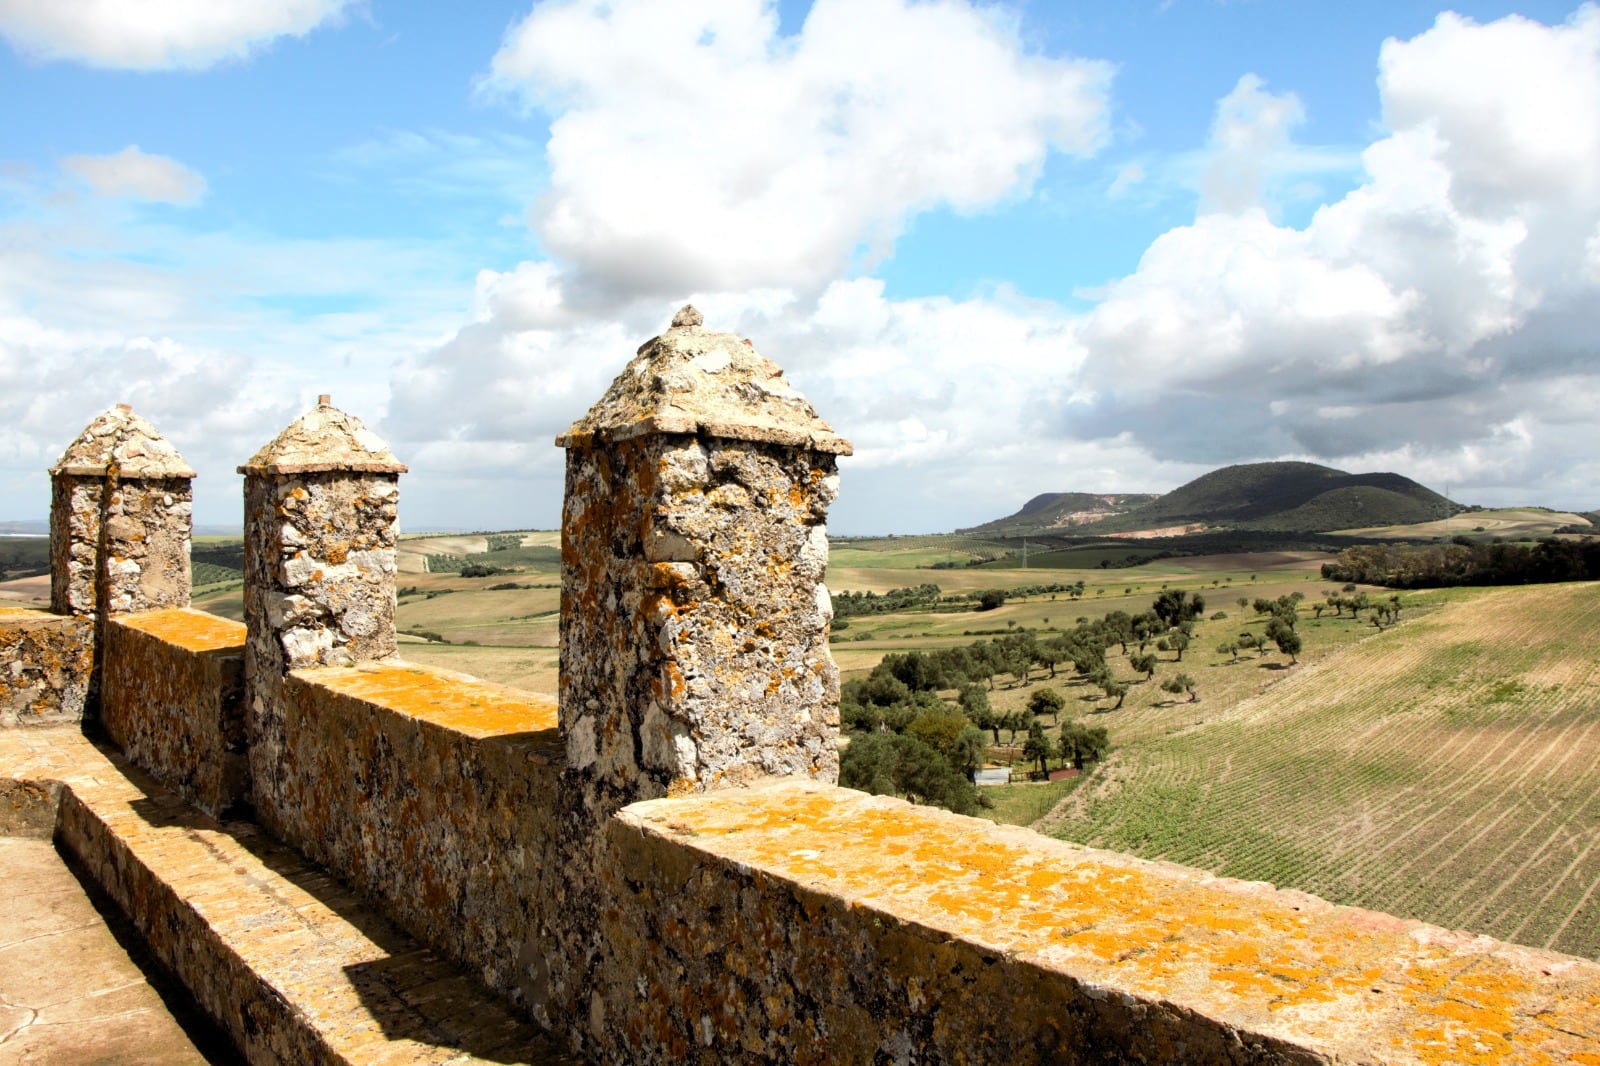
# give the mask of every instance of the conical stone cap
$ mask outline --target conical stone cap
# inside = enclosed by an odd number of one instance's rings
[[[395,457],[386,443],[355,417],[332,406],[328,395],[323,395],[316,406],[289,425],[280,434],[237,469],[240,474],[292,474],[339,471],[404,474],[409,469]]]
[[[702,315],[691,306],[683,307],[665,333],[645,343],[586,416],[557,438],[559,447],[583,446],[593,441],[619,441],[652,434],[690,434],[799,447],[839,455],[851,455],[852,448],[783,377],[782,370],[736,334],[704,330]]]
[[[97,416],[69,446],[49,473],[55,475],[102,477],[113,472],[122,479],[192,478],[196,475],[171,443],[126,404],[118,404]]]

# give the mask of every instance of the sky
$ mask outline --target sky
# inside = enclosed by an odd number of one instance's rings
[[[701,308],[709,328],[747,336],[853,445],[829,527],[840,534],[941,532],[1006,515],[1042,491],[1162,492],[1227,463],[1294,458],[1356,471],[1396,470],[1468,504],[1600,509],[1600,8],[1592,3],[1245,0],[971,3],[964,0],[557,0],[456,4],[363,0],[0,0],[0,521],[46,517],[49,466],[99,410],[124,401],[162,430],[197,470],[195,522],[237,527],[242,499],[235,467],[324,394],[379,432],[412,470],[401,481],[403,529],[555,528],[565,459],[553,442],[685,301]]]

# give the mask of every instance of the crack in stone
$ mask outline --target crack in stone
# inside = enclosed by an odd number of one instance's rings
[[[16,1004],[5,1003],[9,1008],[27,1011],[27,1017],[8,1031],[0,1032],[0,1045],[4,1045],[15,1036],[33,1027],[40,1013],[36,1009]]]
[[[102,923],[95,920],[89,920],[77,925],[43,932],[0,944],[0,952],[39,940],[93,928]]]

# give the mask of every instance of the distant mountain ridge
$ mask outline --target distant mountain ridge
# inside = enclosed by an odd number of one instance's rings
[[[1059,493],[1037,495],[1015,514],[961,532],[1001,535],[1018,535],[1072,532],[1126,534],[1155,530],[1228,529],[1309,532],[1416,523],[1445,517],[1460,509],[1444,497],[1401,475],[1385,472],[1355,474],[1306,462],[1268,462],[1229,466],[1204,475],[1162,495]],[[1086,500],[1127,502],[1123,505],[1103,503],[1103,514],[1081,531],[1060,520]]]

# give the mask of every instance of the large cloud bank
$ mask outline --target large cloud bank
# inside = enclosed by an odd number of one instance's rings
[[[1482,26],[1448,13],[1413,41],[1386,41],[1378,65],[1387,134],[1363,152],[1365,181],[1299,229],[1274,224],[1258,202],[1217,200],[1190,225],[1165,233],[1072,331],[1084,361],[1077,395],[1058,404],[1056,431],[1087,440],[1126,429],[1156,457],[1221,462],[1285,453],[1402,466],[1417,475],[1488,487],[1538,484],[1573,495],[1593,491],[1597,436],[1586,408],[1600,392],[1600,35],[1600,10],[1585,5],[1566,26],[1548,27],[1515,17]],[[1224,159],[1239,141],[1250,151],[1259,138],[1235,137],[1217,148]],[[1279,110],[1265,109],[1263,125],[1277,124]]]
[[[638,342],[663,326],[673,300],[694,297],[712,326],[744,332],[780,363],[859,450],[850,472],[871,499],[855,516],[876,528],[935,528],[984,519],[1042,489],[1163,489],[1216,464],[1293,455],[1454,483],[1458,498],[1593,505],[1600,438],[1591,413],[1600,371],[1600,10],[1588,5],[1554,28],[1516,17],[1481,25],[1448,13],[1417,38],[1383,44],[1378,73],[1386,132],[1363,150],[1357,187],[1298,228],[1275,221],[1263,189],[1277,162],[1293,154],[1305,104],[1247,74],[1218,106],[1194,223],[1167,232],[1083,314],[1002,290],[968,299],[889,300],[869,271],[912,213],[941,205],[967,211],[1026,194],[1049,152],[1093,153],[1105,143],[1107,70],[1099,64],[1029,54],[1012,25],[960,3],[848,5],[873,31],[845,33],[845,5],[820,1],[797,37],[778,38],[772,12],[755,3],[704,0],[686,17],[649,4],[576,2],[542,6],[510,32],[484,85],[552,112],[551,187],[530,214],[550,258],[480,277],[477,321],[395,374],[391,433],[463,466],[507,441],[538,448],[601,391]]]

